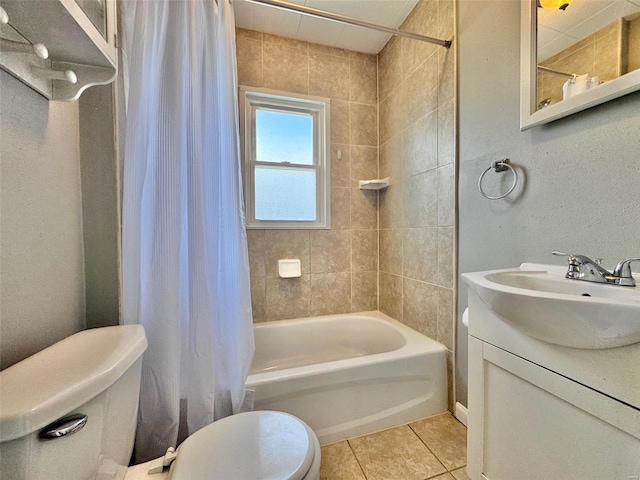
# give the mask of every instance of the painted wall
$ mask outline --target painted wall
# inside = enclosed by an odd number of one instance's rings
[[[248,230],[252,302],[255,322],[377,309],[378,225],[377,192],[358,190],[358,180],[378,177],[377,79],[377,57],[251,31],[238,29],[237,36],[238,78],[241,85],[267,88],[280,91],[330,97],[331,173],[331,230]],[[281,258],[297,258],[301,260],[302,278],[282,279],[277,276],[277,261]],[[342,160],[337,159],[338,149],[342,154]]]
[[[86,303],[86,327],[92,328],[119,324],[120,308],[119,231],[120,225],[118,191],[118,174],[114,138],[114,124],[113,89],[112,85],[102,85],[86,89],[79,100],[79,113],[80,165],[81,175]]]
[[[380,310],[416,330],[447,346],[450,409],[453,407],[453,377],[455,304],[454,259],[455,223],[454,193],[455,187],[455,47],[448,49],[431,44],[394,36],[379,54],[380,140],[380,176],[392,178],[390,187],[381,193],[379,217],[380,267]],[[422,1],[416,5],[400,29],[436,38],[451,39],[454,33],[454,0]]]
[[[464,0],[459,2],[458,15],[459,61],[459,152],[460,166],[459,195],[459,273],[517,266],[524,261],[561,264],[565,261],[550,255],[554,249],[604,258],[604,266],[612,268],[619,259],[640,255],[640,93],[635,93],[575,115],[523,132],[519,128],[520,2],[509,0],[496,1]],[[476,186],[478,177],[491,161],[509,157],[520,170],[522,185],[505,200],[491,201],[481,198]],[[457,350],[457,401],[467,404],[467,329],[458,323]],[[467,288],[460,282],[459,295],[459,317],[467,305]]]
[[[84,288],[81,187],[79,155],[78,103],[50,102],[5,72],[0,70],[0,365],[3,369],[84,328],[85,299]]]

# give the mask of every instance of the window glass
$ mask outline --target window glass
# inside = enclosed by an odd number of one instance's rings
[[[256,109],[256,162],[273,162],[277,163],[286,162],[296,164],[312,165],[314,161],[313,142],[313,119],[312,115],[260,109]]]
[[[257,220],[309,221],[316,221],[316,170],[286,168],[263,166],[256,166],[255,173],[255,216]]]

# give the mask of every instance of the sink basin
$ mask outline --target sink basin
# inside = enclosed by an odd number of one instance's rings
[[[553,344],[576,348],[597,349],[620,347],[640,342],[640,288],[616,286],[563,278],[566,272],[565,267],[524,263],[519,268],[462,274],[463,280],[482,302],[501,319],[529,336]]]

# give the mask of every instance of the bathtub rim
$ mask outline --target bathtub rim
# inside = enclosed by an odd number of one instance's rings
[[[398,349],[374,354],[331,361],[252,374],[247,376],[246,387],[282,380],[308,376],[353,368],[360,365],[368,365],[422,356],[431,353],[436,354],[447,351],[445,346],[433,339],[424,335],[379,311],[366,311],[289,319],[265,322],[254,324],[254,329],[277,328],[284,328],[288,325],[308,324],[309,322],[318,323],[325,321],[342,319],[346,317],[358,317],[389,325],[401,334],[405,340],[405,344]]]

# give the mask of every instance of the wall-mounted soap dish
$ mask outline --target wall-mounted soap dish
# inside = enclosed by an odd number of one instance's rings
[[[389,187],[390,183],[390,177],[386,177],[382,179],[360,180],[359,183],[359,188],[362,190],[380,190]]]

